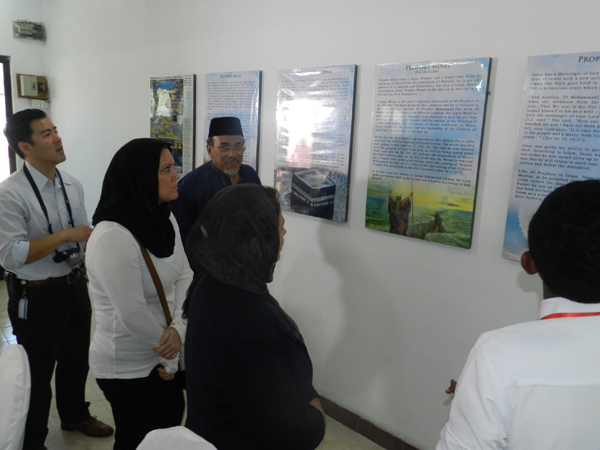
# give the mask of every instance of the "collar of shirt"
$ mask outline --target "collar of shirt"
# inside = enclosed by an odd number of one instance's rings
[[[28,168],[33,179],[37,187],[40,192],[50,183],[50,187],[54,185],[57,189],[63,188],[60,184],[60,179],[56,175],[54,184],[44,175],[32,166],[29,164],[27,164],[27,168]],[[64,172],[60,172],[63,180],[64,186],[68,186],[72,184],[70,177]],[[58,179],[58,183],[56,182]]]
[[[565,298],[558,297],[542,300],[540,307],[540,319],[553,314],[562,313],[589,313],[600,312],[600,303],[588,304],[574,302]]]
[[[37,187],[40,192],[45,188],[48,183],[53,184],[51,180],[50,180],[44,175],[31,165],[26,163],[24,163],[29,171]],[[59,178],[57,177],[54,179],[56,180]]]

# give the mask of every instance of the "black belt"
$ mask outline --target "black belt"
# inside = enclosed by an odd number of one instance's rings
[[[65,284],[69,285],[73,284],[77,281],[83,276],[83,270],[77,270],[61,277],[50,278],[43,280],[28,280],[18,279],[13,273],[7,272],[7,277],[15,277],[18,283],[21,287],[39,287],[55,285],[60,285]]]

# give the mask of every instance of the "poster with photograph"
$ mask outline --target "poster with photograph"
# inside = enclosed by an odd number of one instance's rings
[[[463,248],[470,248],[471,244],[476,192],[491,58],[380,65],[376,67],[371,134],[371,159],[368,183],[365,225],[367,228]]]
[[[243,71],[241,72],[209,73],[205,77],[205,121],[203,146],[204,163],[210,159],[205,145],[209,130],[210,121],[214,118],[231,116],[239,118],[242,125],[246,149],[244,153],[243,163],[249,165],[258,171],[259,121],[260,115],[261,71]]]
[[[516,156],[506,223],[502,256],[507,259],[520,260],[522,252],[527,249],[527,232],[530,220],[545,196],[558,187],[573,181],[600,177],[600,52],[555,55],[529,57],[521,107]]]
[[[187,75],[183,76],[150,77],[150,123],[151,137],[163,140],[170,144],[175,163],[176,170],[183,176],[194,169],[195,110],[195,75]]]
[[[275,184],[284,210],[340,222],[347,222],[349,170],[350,166],[356,74],[356,65],[286,70],[279,71],[276,120],[277,124],[277,140],[275,170]]]

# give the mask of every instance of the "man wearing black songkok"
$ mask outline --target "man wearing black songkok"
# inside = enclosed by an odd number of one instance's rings
[[[177,220],[184,245],[189,232],[207,203],[218,191],[227,186],[238,184],[261,184],[258,174],[251,166],[242,164],[245,147],[245,143],[241,123],[237,117],[219,117],[211,120],[207,142],[207,151],[211,160],[197,168],[185,176],[179,183],[179,197],[171,203],[171,209]]]

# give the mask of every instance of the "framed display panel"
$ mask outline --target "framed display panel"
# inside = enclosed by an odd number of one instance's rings
[[[239,118],[242,125],[246,149],[244,153],[243,163],[249,165],[258,171],[258,157],[260,121],[261,71],[256,71],[212,73],[205,75],[205,115],[204,142],[208,138],[208,134],[210,122],[213,118],[231,116]],[[204,163],[209,160],[208,153],[204,145]]]
[[[365,226],[372,229],[457,247],[470,248],[471,244],[481,147],[483,134],[491,58],[469,59],[380,65],[376,68],[371,131],[371,160],[368,181]]]
[[[275,173],[275,186],[279,192],[283,210],[346,223],[349,195],[349,184],[357,66],[353,65],[314,68],[285,70],[279,72],[276,119],[277,123],[277,139]]]
[[[506,224],[502,256],[507,259],[520,260],[522,252],[528,248],[527,233],[530,220],[545,196],[555,189],[572,181],[600,178],[600,52],[535,56],[529,58],[521,105],[517,147]]]
[[[195,129],[195,115],[196,75],[190,75],[180,76],[150,77],[150,123],[151,137],[163,140],[171,145],[171,149],[175,162],[175,169],[183,176],[194,169]]]

